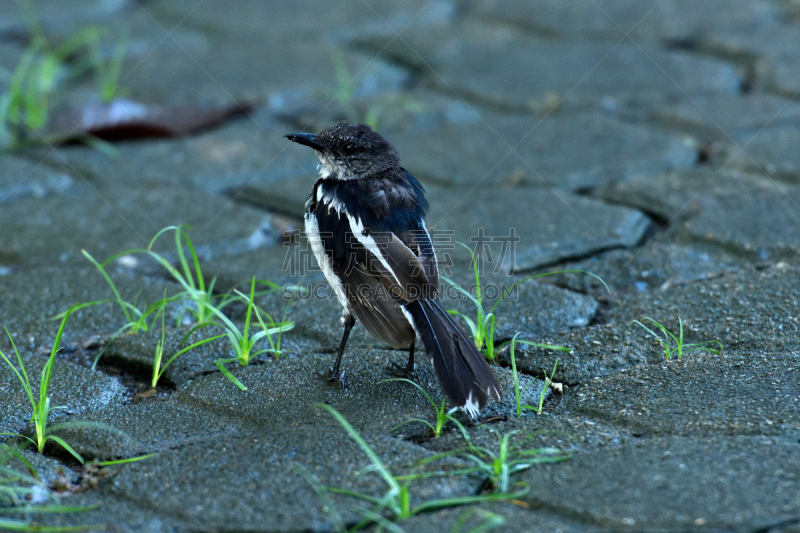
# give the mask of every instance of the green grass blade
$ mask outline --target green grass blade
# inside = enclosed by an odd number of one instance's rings
[[[107,461],[96,461],[92,463],[96,465],[104,467],[131,463],[140,461],[145,460],[152,457],[156,455],[156,453],[151,453],[145,455],[129,458]]]
[[[665,356],[668,360],[670,356],[670,351],[668,342],[668,338],[666,334],[663,340],[658,334],[638,320],[633,320],[630,324],[636,324],[643,328],[648,333],[659,341],[665,349]],[[655,323],[662,328],[664,327],[657,323]],[[643,320],[648,318],[646,316]]]
[[[699,343],[694,343],[688,344],[684,346],[685,353],[696,351],[708,351],[717,355],[721,355],[723,353],[724,347],[720,341],[715,340],[711,341],[707,341]],[[715,344],[719,346],[719,350],[711,348],[705,348],[703,347],[711,344]]]
[[[242,335],[238,329],[228,317],[218,309],[212,305],[204,302],[203,305],[210,311],[217,316],[217,317],[221,322],[221,324],[215,324],[220,326],[227,331],[230,332],[233,337],[237,339],[237,343],[243,339]]]
[[[161,369],[158,374],[159,379],[163,374],[166,369],[176,358],[192,349],[207,343],[227,336],[227,332],[219,335],[202,340],[194,343],[189,346],[182,349],[175,354],[165,363]]]
[[[245,319],[245,324],[242,336],[245,339],[249,339],[249,333],[252,311],[254,303],[253,302],[255,287],[255,277],[252,278],[250,294],[249,298],[246,298],[248,305],[246,314]]]
[[[22,434],[11,432],[0,432],[0,436],[10,436],[14,437],[21,438],[28,441],[35,446],[38,444],[34,441],[34,440],[27,436]]]
[[[193,284],[186,280],[180,272],[165,258],[161,255],[148,249],[145,253],[158,262],[172,277],[176,281],[191,295],[195,294],[196,290],[193,285]]]
[[[123,304],[127,304],[121,296],[115,284],[108,273],[106,271],[104,267],[106,263],[102,265],[99,263],[84,249],[82,253],[96,268],[101,274],[111,289],[116,299],[123,311],[128,322],[132,322],[133,318],[129,315],[128,308]]]
[[[40,395],[40,404],[45,401],[49,388],[56,355],[58,351],[64,329],[68,319],[71,314],[79,304],[75,304],[66,312],[64,317],[61,322],[54,342],[48,362],[43,369],[42,380],[40,386],[39,397]]]
[[[195,332],[205,327],[210,326],[216,326],[222,329],[227,330],[225,326],[216,322],[211,321],[207,321],[202,323],[197,324],[190,329],[188,333],[183,336],[179,344],[181,345]]]
[[[206,292],[205,281],[202,275],[202,271],[200,265],[199,260],[192,242],[185,230],[190,228],[187,226],[181,226],[181,234],[182,234],[190,253],[197,278],[197,286],[199,291]],[[191,274],[187,269],[187,277],[191,278]]]
[[[94,504],[96,505],[78,506],[52,505],[33,505],[14,507],[12,513],[31,514],[54,513],[76,513],[85,512],[97,509],[101,504]]]
[[[92,525],[76,526],[42,526],[24,521],[4,518],[0,518],[0,528],[17,532],[61,533],[67,533],[91,530],[97,530],[106,529],[105,526]]]
[[[463,288],[457,283],[446,276],[440,274],[439,278],[446,282],[454,288],[459,292],[464,295],[482,312],[483,310],[481,303],[476,297],[471,294],[467,290]]]
[[[549,350],[566,352],[570,352],[571,348],[564,346],[547,344],[545,343],[538,343],[527,340],[521,339],[516,341],[519,344],[523,344],[540,348]]]
[[[331,492],[346,495],[358,499],[372,503],[377,504],[381,503],[383,500],[380,498],[373,497],[365,494],[336,487],[325,487],[325,489]]]
[[[32,386],[20,354],[8,329],[4,327],[5,330],[15,354],[20,367],[19,370],[15,367],[2,351],[0,351],[0,355],[9,368],[15,373],[27,395],[32,406],[35,410],[36,403],[34,395],[32,390]]]
[[[180,226],[174,230],[175,247],[179,259],[179,263],[183,271],[183,277],[194,292],[197,288],[194,279],[185,256],[181,242],[182,233],[185,236]]]
[[[515,353],[516,337],[521,333],[517,333],[512,339],[510,343],[510,356],[512,367],[512,374],[514,386],[516,406],[516,417],[519,419],[522,413],[520,392],[519,387],[518,373],[516,368]]]
[[[378,382],[378,384],[389,382],[404,382],[412,385],[418,389],[432,406],[436,411],[437,406],[428,392],[421,386],[417,383],[409,379],[405,378],[393,378],[389,379],[385,379]]]
[[[38,477],[34,468],[30,461],[16,449],[5,444],[0,444],[0,448],[7,454],[15,458],[25,465],[32,477],[27,478],[28,482],[32,484],[39,483]],[[8,456],[0,456],[0,469],[6,469],[2,465],[5,463]]]
[[[74,311],[78,311],[92,306],[105,304],[108,303],[118,303],[118,300],[114,299],[107,299],[103,300],[98,300],[90,302],[81,303],[81,304],[75,307]],[[65,311],[51,317],[50,321],[51,320],[62,320],[67,311]],[[128,305],[128,302],[121,302]]]
[[[649,317],[644,317],[640,320],[647,320],[660,330],[663,334],[663,339],[654,331],[646,326],[640,321],[634,320],[632,323],[638,324],[661,343],[665,350],[665,358],[670,359],[672,353],[676,350],[681,348],[680,343],[676,337],[664,326],[655,320]],[[669,340],[671,337],[676,344],[676,349],[671,349]]]
[[[167,226],[158,231],[155,235],[150,241],[145,251],[151,251],[156,241],[165,233],[170,231],[179,230],[181,227],[172,225],[171,226]]]
[[[452,507],[486,502],[518,499],[528,493],[529,489],[527,487],[519,491],[511,493],[501,493],[485,495],[468,496],[436,500],[423,503],[416,507],[412,511],[412,516],[420,513],[433,511],[447,507]]]
[[[553,370],[550,377],[546,378],[544,386],[540,395],[538,408],[537,413],[542,414],[544,398],[548,389],[553,382],[553,378],[556,372],[557,366],[559,359],[557,358],[554,365]]]
[[[228,370],[224,366],[224,362],[232,362],[237,359],[222,360],[218,358],[215,363],[217,367],[224,376],[237,386],[240,390],[245,391],[247,390],[247,387],[243,384]]]
[[[359,446],[362,450],[369,458],[372,464],[387,484],[399,495],[401,489],[400,485],[371,448],[355,429],[350,424],[336,409],[326,404],[318,403],[316,406],[324,409],[330,413],[332,417],[338,421],[350,436]]]
[[[82,464],[85,462],[83,458],[68,444],[63,440],[59,437],[52,435],[48,435],[45,440],[52,440],[58,444],[62,447],[72,455]]]

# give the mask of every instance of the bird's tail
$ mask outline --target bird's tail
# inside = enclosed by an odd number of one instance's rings
[[[484,357],[455,321],[442,308],[436,300],[423,298],[403,306],[404,314],[424,343],[427,354],[431,359],[442,390],[456,406],[461,408],[473,417],[486,405],[488,398],[501,399],[500,386]]]

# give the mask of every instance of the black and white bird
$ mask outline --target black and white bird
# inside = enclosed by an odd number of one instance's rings
[[[320,177],[313,186],[306,204],[305,228],[313,253],[341,304],[344,332],[332,374],[332,379],[338,379],[342,357],[349,334],[357,318],[372,336],[398,349],[409,346],[409,356],[406,372],[413,375],[415,338],[420,337],[431,360],[443,391],[454,404],[474,417],[489,399],[501,400],[500,386],[484,357],[437,300],[438,276],[436,255],[424,220],[428,206],[422,185],[401,166],[398,152],[381,136],[364,124],[339,124],[315,134],[297,133],[285,135],[290,140],[314,149],[320,161]]]

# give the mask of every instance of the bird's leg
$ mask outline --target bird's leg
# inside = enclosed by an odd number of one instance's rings
[[[405,370],[406,374],[410,376],[414,376],[415,365],[414,362],[415,342],[413,339],[410,345],[408,361]]]
[[[341,362],[350,332],[355,323],[355,319],[353,316],[349,316],[345,319],[344,326],[344,330],[337,356],[334,366],[331,373],[330,380],[336,382],[341,381],[340,370]]]
[[[413,340],[410,345],[407,365],[403,368],[394,362],[387,370],[389,374],[395,377],[408,379],[415,382],[417,381],[417,377],[414,371],[415,369],[414,357],[415,347],[415,343]]]

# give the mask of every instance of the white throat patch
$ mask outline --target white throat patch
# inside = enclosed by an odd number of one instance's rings
[[[317,153],[320,161],[318,167],[320,174],[320,178],[325,179],[329,178],[338,174],[340,174],[340,170],[328,157],[321,153]]]

